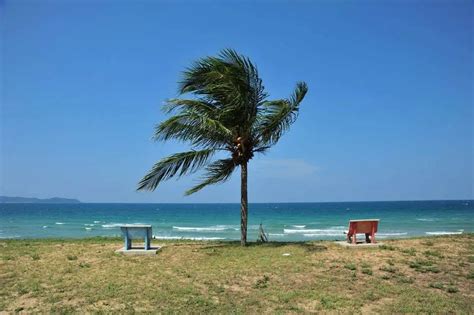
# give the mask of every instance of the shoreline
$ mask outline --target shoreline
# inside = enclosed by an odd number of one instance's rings
[[[0,238],[0,243],[6,241],[10,242],[15,241],[54,242],[67,242],[82,241],[86,242],[101,241],[123,241],[123,236],[91,236],[89,237],[83,237],[79,238],[69,237],[56,237],[34,238]],[[431,235],[398,237],[394,238],[377,238],[378,242],[391,242],[396,241],[441,238],[439,239],[454,237],[454,238],[463,236],[474,237],[474,232],[464,232],[460,234],[452,233],[454,234]],[[152,237],[152,242],[159,242],[174,243],[172,242],[216,243],[231,244],[236,243],[240,244],[240,240],[220,239],[193,239],[184,237],[182,238],[156,238]],[[343,239],[321,239],[319,240],[284,241],[279,241],[271,240],[266,243],[270,244],[272,243],[279,244],[291,244],[323,242],[337,242]],[[266,244],[250,240],[248,244]]]

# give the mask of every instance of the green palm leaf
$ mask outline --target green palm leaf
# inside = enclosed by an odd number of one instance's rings
[[[260,138],[262,145],[274,145],[296,120],[298,115],[299,106],[307,92],[307,85],[301,81],[297,86],[293,94],[289,99],[283,100],[268,101],[264,104],[264,108],[261,112],[261,116],[259,120],[259,124],[256,129],[257,134]]]
[[[209,185],[214,184],[221,183],[229,179],[235,169],[236,165],[232,159],[222,159],[218,160],[206,167],[206,174],[202,182],[185,192],[185,195],[190,195],[200,190]]]
[[[138,185],[138,190],[146,189],[147,190],[155,190],[158,185],[163,181],[171,178],[176,175],[181,176],[195,172],[207,162],[210,157],[214,154],[215,150],[207,149],[205,150],[184,152],[175,154],[168,157],[164,158],[154,165],[150,171],[142,178]]]
[[[183,141],[189,141],[194,146],[202,146],[210,148],[218,148],[224,146],[232,141],[232,132],[222,124],[219,120],[213,119],[207,116],[191,111],[182,111],[182,112],[164,121],[155,127],[154,139],[158,141],[163,140],[175,139]]]

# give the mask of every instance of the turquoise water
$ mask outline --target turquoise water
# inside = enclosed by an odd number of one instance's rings
[[[47,238],[51,237],[74,238],[83,238],[95,236],[119,236],[120,232],[117,226],[126,223],[141,223],[152,224],[154,237],[164,239],[231,240],[240,239],[240,204],[155,204],[83,203],[81,204],[0,204],[0,238]],[[396,238],[416,236],[458,234],[474,231],[474,201],[470,200],[458,201],[422,201],[376,202],[312,203],[280,203],[250,204],[248,239],[254,241],[257,237],[259,224],[262,223],[271,241],[289,241],[331,239],[343,239],[345,230],[350,219],[380,219],[378,238]]]

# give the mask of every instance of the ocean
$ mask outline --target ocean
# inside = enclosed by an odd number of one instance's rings
[[[236,240],[240,239],[240,204],[142,204],[120,203],[42,204],[10,204],[2,203],[0,207],[0,239],[42,238],[84,238],[96,236],[120,236],[119,225],[126,223],[152,224],[153,234],[157,239]],[[350,219],[380,219],[378,239],[434,235],[447,235],[474,232],[474,200],[458,200],[456,201],[407,201],[385,202],[340,202],[318,203],[258,203],[249,205],[248,240],[253,241],[257,239],[259,224],[262,224],[271,241],[339,240],[344,239],[344,232]]]

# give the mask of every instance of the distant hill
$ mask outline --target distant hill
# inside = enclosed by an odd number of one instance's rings
[[[79,200],[75,199],[59,198],[57,197],[45,199],[34,198],[20,197],[16,197],[0,196],[0,203],[69,203],[67,204],[74,203],[81,203]]]

